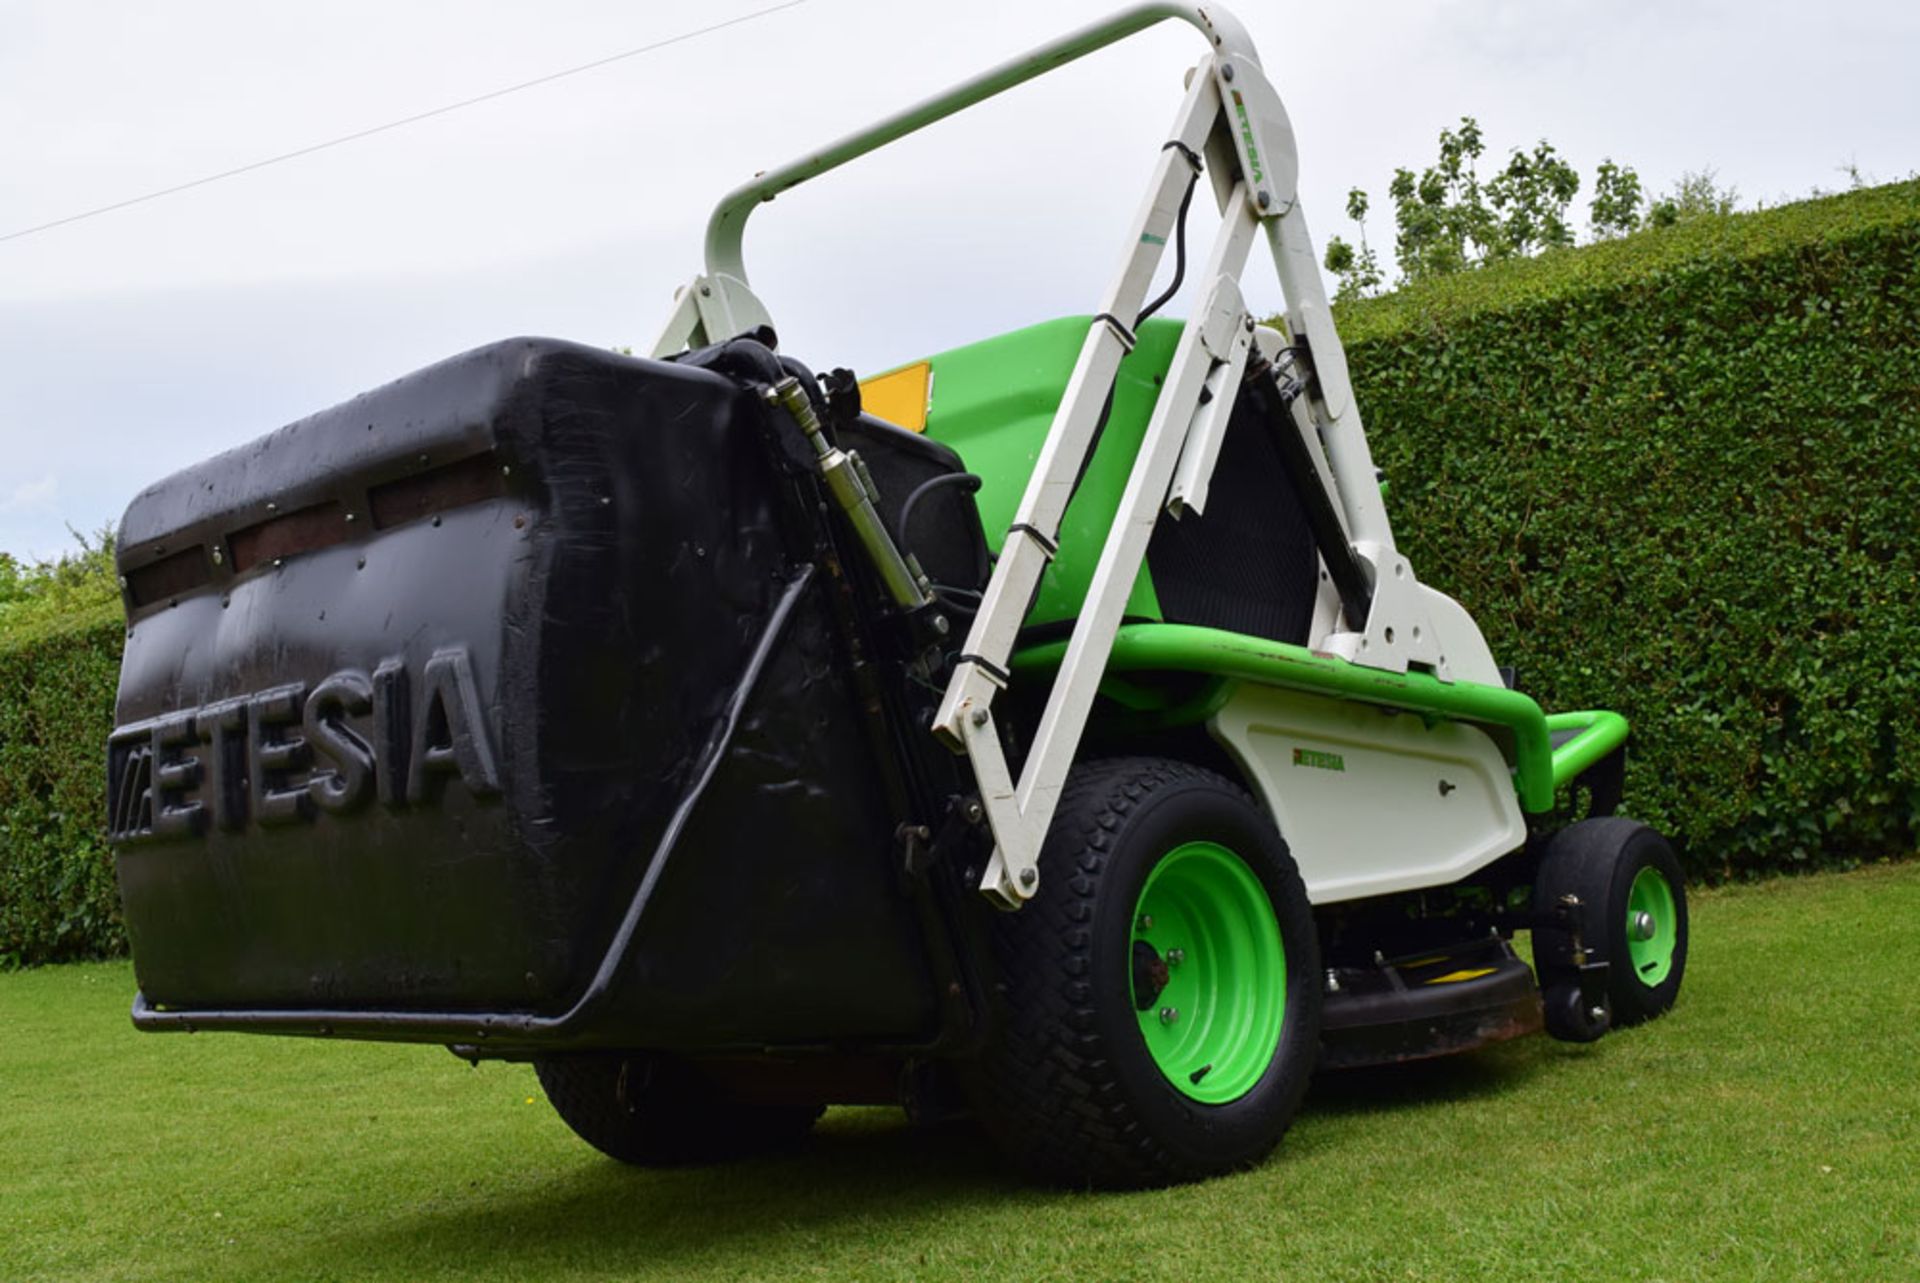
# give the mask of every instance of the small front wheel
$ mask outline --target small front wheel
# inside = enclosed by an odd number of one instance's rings
[[[977,1114],[1016,1160],[1046,1178],[1079,1185],[1140,1186],[1195,1179],[1251,1165],[1272,1151],[1296,1111],[1318,1055],[1321,986],[1316,932],[1300,876],[1279,833],[1245,791],[1212,771],[1168,759],[1132,758],[1086,763],[1071,774],[1040,858],[1041,887],[1031,903],[994,923],[1002,999],[999,1028],[970,1082]]]
[[[1611,1027],[1625,1027],[1657,1017],[1675,1005],[1686,967],[1689,929],[1683,874],[1668,842],[1655,829],[1623,817],[1602,817],[1576,822],[1552,837],[1542,857],[1533,897],[1538,912],[1552,912],[1570,896],[1576,898],[1581,939],[1591,959],[1608,963],[1607,996]],[[1535,959],[1553,1033],[1584,1042],[1577,1025],[1564,1031],[1551,1021],[1557,1000],[1562,1007],[1566,991],[1579,988],[1572,931],[1561,928],[1539,928],[1534,933]]]

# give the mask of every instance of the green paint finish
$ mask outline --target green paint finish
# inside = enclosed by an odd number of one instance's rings
[[[1672,888],[1665,876],[1652,866],[1640,870],[1630,888],[1627,915],[1628,952],[1637,979],[1649,988],[1662,984],[1670,974],[1678,940],[1677,908]],[[1643,929],[1640,925],[1642,913],[1650,919],[1651,931]]]
[[[1278,1050],[1285,1014],[1287,969],[1282,939],[1267,892],[1244,861],[1227,847],[1197,841],[1174,848],[1157,862],[1137,900],[1132,941],[1150,947],[1167,980],[1158,994],[1135,994],[1139,1028],[1150,1054],[1169,1082],[1186,1096],[1208,1104],[1224,1104],[1244,1096],[1261,1080]]]
[[[1626,719],[1617,713],[1602,710],[1554,713],[1546,718],[1548,732],[1576,730],[1581,733],[1552,751],[1552,772],[1555,789],[1563,787],[1625,742],[1629,728]]]
[[[934,381],[925,434],[954,448],[984,483],[976,498],[989,545],[997,554],[1021,499],[1092,322],[1088,319],[1063,317],[931,357]],[[1183,322],[1155,317],[1140,327],[1137,346],[1121,363],[1108,424],[1060,528],[1060,552],[1045,574],[1028,625],[1076,618],[1105,541]],[[1124,610],[1129,618],[1159,619],[1162,613],[1144,565]]]
[[[1198,672],[1259,682],[1282,688],[1410,710],[1503,729],[1511,734],[1517,794],[1523,811],[1536,814],[1549,812],[1554,804],[1555,766],[1544,713],[1529,696],[1503,688],[1463,681],[1444,683],[1425,673],[1397,674],[1363,667],[1295,646],[1208,628],[1163,623],[1125,625],[1119,630],[1106,669],[1110,673],[1150,670]],[[1065,641],[1027,648],[1011,658],[1015,674],[1056,670],[1066,649]]]
[[[1251,125],[1243,97],[1238,90],[1232,90],[1231,95],[1252,180],[1256,185],[1264,181],[1264,173],[1257,148],[1256,137]]]

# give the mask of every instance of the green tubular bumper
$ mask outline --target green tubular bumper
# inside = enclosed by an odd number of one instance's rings
[[[1545,718],[1546,728],[1550,733],[1571,730],[1579,732],[1573,737],[1552,750],[1553,785],[1557,789],[1564,786],[1625,743],[1629,728],[1625,717],[1603,709],[1551,714]]]
[[[1547,716],[1533,699],[1517,691],[1465,681],[1444,683],[1425,673],[1394,674],[1357,665],[1296,646],[1198,626],[1148,623],[1123,626],[1118,632],[1106,671],[1113,673],[1159,670],[1209,674],[1320,695],[1353,700],[1505,729],[1513,735],[1515,785],[1522,810],[1536,815],[1553,809],[1556,790],[1625,741],[1627,721],[1612,712],[1592,711]],[[1044,672],[1058,667],[1068,643],[1056,641],[1022,650],[1011,659],[1014,672]],[[1555,729],[1579,729],[1583,732],[1554,750],[1549,732]]]

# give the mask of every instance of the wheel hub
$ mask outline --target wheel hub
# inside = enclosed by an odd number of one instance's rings
[[[1193,842],[1170,850],[1153,868],[1135,906],[1130,956],[1132,997],[1144,1043],[1166,1079],[1183,1094],[1204,1103],[1223,1103],[1242,1097],[1260,1081],[1278,1050],[1285,1009],[1286,973],[1284,948],[1268,894],[1245,862],[1231,850],[1213,843]]]
[[[1145,940],[1136,939],[1132,946],[1132,987],[1136,1009],[1143,1012],[1152,1008],[1170,980],[1169,963]]]
[[[1664,983],[1671,971],[1678,943],[1676,900],[1672,886],[1658,868],[1649,866],[1639,869],[1629,889],[1625,928],[1628,961],[1638,982],[1650,988]]]

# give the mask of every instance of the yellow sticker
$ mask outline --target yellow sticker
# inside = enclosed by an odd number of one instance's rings
[[[1496,968],[1483,968],[1457,970],[1441,976],[1430,979],[1424,982],[1429,985],[1464,981],[1492,974]]]
[[[928,362],[922,361],[866,380],[859,384],[863,410],[896,426],[917,432],[924,431],[929,407],[931,368]]]

